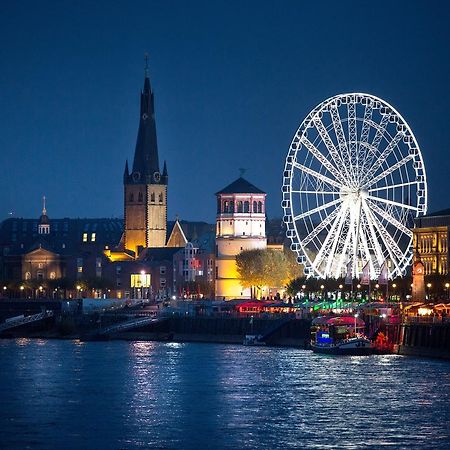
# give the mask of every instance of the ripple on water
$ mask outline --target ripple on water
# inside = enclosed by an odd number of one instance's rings
[[[0,356],[5,370],[0,371],[0,439],[4,448],[116,448],[213,449],[336,448],[348,449],[371,448],[450,448],[449,411],[450,366],[449,362],[402,357],[397,355],[336,358],[295,349],[261,348],[207,344],[187,344],[144,342],[104,342],[5,340],[0,342]]]

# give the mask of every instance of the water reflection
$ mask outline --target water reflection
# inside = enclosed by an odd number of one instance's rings
[[[448,448],[450,444],[448,419],[449,409],[450,365],[446,362],[391,356],[337,358],[314,354],[304,350],[203,344],[184,344],[145,342],[89,342],[16,340],[0,342],[0,357],[7,370],[0,371],[0,438],[4,448],[147,448],[225,449],[324,448]]]

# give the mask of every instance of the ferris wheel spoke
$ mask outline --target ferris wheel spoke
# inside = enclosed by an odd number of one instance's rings
[[[347,255],[347,252],[351,239],[350,221],[348,219],[347,233],[346,233],[344,242],[338,264],[335,271],[335,278],[337,278],[341,275],[340,273],[341,269],[344,265],[344,260]]]
[[[392,152],[403,137],[405,132],[399,131],[394,137],[383,151],[377,158],[373,165],[372,165],[364,176],[363,180],[365,181],[370,178],[374,177],[377,171],[382,165]]]
[[[374,185],[391,174],[392,173],[397,170],[405,164],[406,164],[414,158],[412,155],[408,155],[393,165],[389,167],[380,174],[375,177],[372,179],[367,181],[362,187],[362,189],[366,189],[369,187]]]
[[[338,180],[342,179],[342,173],[322,154],[316,146],[309,141],[306,137],[302,137],[300,141],[319,162],[321,162],[324,167]]]
[[[348,123],[348,144],[350,161],[351,165],[351,169],[356,180],[358,177],[358,163],[357,140],[356,115],[356,106],[353,100],[347,103]]]
[[[376,188],[368,189],[368,191],[369,193],[374,192],[385,190],[393,189],[398,188],[414,185],[416,185],[419,183],[416,181],[412,181],[414,182],[408,182],[397,184],[384,186]]]
[[[375,272],[375,269],[372,258],[370,252],[367,240],[365,233],[365,228],[361,226],[360,234],[360,238],[364,252],[366,257],[366,261],[370,262],[369,263],[370,269],[372,274],[376,273]]]
[[[321,120],[317,115],[314,119],[314,123],[319,134],[321,138],[328,150],[333,160],[335,165],[341,172],[341,178],[348,178],[348,172],[344,162],[343,156],[339,153],[330,137],[328,132]]]
[[[380,143],[386,131],[387,126],[390,118],[390,114],[383,115],[380,123],[379,124],[370,119],[369,123],[376,131],[375,135],[369,148],[367,147],[369,151],[367,152],[362,168],[362,172],[364,175],[368,168],[372,165],[374,157],[375,157]]]
[[[343,212],[340,216],[340,219],[338,225],[336,229],[336,237],[332,242],[331,250],[330,251],[328,255],[326,266],[326,273],[330,273],[336,250],[339,240],[345,220],[347,211],[347,208],[343,208]]]
[[[363,210],[367,224],[368,230],[368,237],[371,242],[373,248],[379,265],[383,263],[384,258],[383,256],[383,252],[379,244],[370,214],[370,211],[367,211],[368,208],[366,203],[363,201],[362,206]]]
[[[331,226],[329,231],[318,253],[311,266],[313,270],[317,270],[321,263],[324,257],[324,253],[328,252],[328,248],[331,241],[332,242],[336,235],[336,229],[340,221],[342,214],[344,214],[344,209],[341,209],[336,218]]]
[[[368,140],[369,134],[371,127],[370,122],[372,119],[373,108],[373,104],[370,100],[365,107],[364,114],[363,124],[358,148],[358,155],[357,159],[358,163],[358,181],[362,181],[361,180],[363,174],[362,169],[364,165],[364,161],[366,152],[365,147],[368,146]]]
[[[300,214],[294,217],[294,221],[296,221],[312,215],[316,213],[329,208],[337,204],[342,202],[341,198],[340,198],[330,202]]]
[[[338,206],[335,210],[330,213],[318,226],[314,228],[312,232],[307,235],[303,240],[303,245],[307,245],[317,236],[333,221],[340,211],[342,206]]]
[[[368,213],[377,229],[378,233],[382,240],[394,264],[398,268],[399,273],[402,273],[402,268],[401,270],[400,264],[404,258],[404,254],[398,246],[392,237],[383,225],[368,208]]]
[[[368,194],[367,199],[384,203],[390,205],[400,207],[400,208],[412,210],[418,212],[419,208],[409,205],[401,203],[391,200],[379,197],[369,195]]]
[[[385,211],[377,206],[376,204],[369,199],[368,198],[367,202],[370,208],[387,221],[405,234],[410,238],[412,238],[412,231],[405,226],[400,222]]]
[[[333,196],[340,195],[341,194],[337,191],[324,191],[306,190],[293,190],[291,191],[292,193],[303,194],[324,195],[335,195]]]
[[[295,162],[292,163],[294,167],[315,178],[331,186],[333,186],[340,190],[342,186],[342,184],[314,170],[307,167],[306,166],[295,161]]]
[[[338,109],[336,103],[330,104],[330,114],[332,119],[333,127],[338,142],[338,146],[341,156],[343,162],[343,166],[347,174],[351,181],[354,181],[353,178],[354,175],[352,171],[351,159],[347,145]]]

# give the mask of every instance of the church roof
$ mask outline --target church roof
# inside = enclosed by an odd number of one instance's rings
[[[265,192],[261,190],[240,176],[239,178],[221,190],[214,195],[224,194],[241,193],[248,193],[265,194]]]
[[[144,87],[141,92],[140,107],[140,117],[139,126],[132,169],[131,177],[127,177],[127,182],[144,183],[159,183],[161,179],[154,179],[153,174],[159,171],[159,162],[157,142],[155,117],[154,102],[154,96],[147,73],[144,82]],[[128,167],[125,168],[125,176],[127,175]]]

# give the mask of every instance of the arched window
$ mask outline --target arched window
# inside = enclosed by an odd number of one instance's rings
[[[249,210],[250,206],[249,201],[244,201],[244,213],[248,213],[250,212]]]
[[[258,213],[262,213],[262,203],[260,200],[258,203]]]
[[[143,196],[142,192],[139,192],[138,197],[138,202],[142,202],[143,200]]]
[[[224,201],[223,206],[223,212],[225,213],[229,213],[229,201]]]
[[[134,195],[132,192],[129,196],[129,202],[134,202]]]
[[[56,273],[54,272],[50,272],[50,279],[55,279],[56,277]]]
[[[232,199],[230,202],[230,213],[234,213],[234,207],[235,209],[234,202]]]
[[[257,213],[257,202],[255,201],[253,201],[253,213]]]
[[[155,202],[155,193],[152,192],[150,198],[151,202]]]
[[[243,211],[243,203],[242,201],[238,201],[237,204],[237,213],[242,213]]]
[[[159,195],[159,203],[162,203],[163,201],[163,195],[161,192]]]
[[[26,272],[25,275],[25,280],[30,280],[31,278],[31,274],[30,272]]]
[[[222,211],[220,209],[221,203],[219,197],[217,200],[217,212],[218,214]]]

